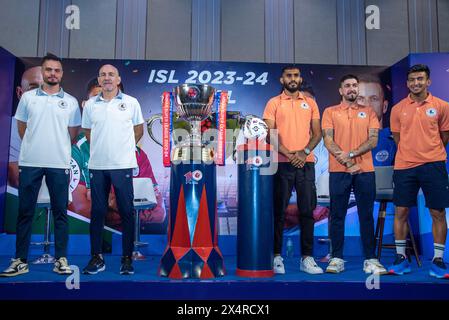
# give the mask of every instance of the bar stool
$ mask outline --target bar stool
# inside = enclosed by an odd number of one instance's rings
[[[317,204],[321,206],[329,208],[330,206],[329,178],[329,172],[325,172],[319,176],[316,182],[317,198]],[[331,253],[332,249],[330,237],[330,214],[328,220],[328,238],[319,238],[318,241],[321,244],[328,244],[328,254],[319,260],[319,261],[324,263],[329,261],[331,258]]]
[[[50,241],[51,231],[51,221],[52,213],[49,193],[48,188],[46,184],[45,179],[42,179],[42,183],[41,187],[39,191],[37,202],[37,208],[45,208],[44,236],[44,240],[41,242],[33,242],[30,244],[34,245],[43,246],[44,252],[42,255],[32,262],[34,264],[47,264],[54,263],[55,259],[50,253],[50,246],[55,243]]]
[[[135,232],[134,245],[134,249],[132,259],[135,260],[144,260],[145,256],[139,252],[138,247],[145,246],[149,244],[140,241],[140,213],[144,210],[153,209],[157,204],[156,198],[153,185],[151,178],[133,178],[133,184],[134,198],[133,202],[135,211],[134,216]]]
[[[390,249],[394,249],[396,248],[395,244],[383,244],[383,238],[387,204],[393,201],[393,166],[382,166],[380,167],[375,167],[376,195],[376,199],[379,203],[379,210],[375,234],[377,249],[377,257],[380,261],[382,250],[383,248]],[[411,228],[410,221],[407,221],[409,233],[409,239],[406,247],[408,260],[411,261],[409,252],[412,251],[416,259],[418,266],[421,267],[421,263],[412,229]],[[411,242],[411,246],[409,245],[409,241]]]

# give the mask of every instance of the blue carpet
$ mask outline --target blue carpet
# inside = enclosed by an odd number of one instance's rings
[[[266,299],[270,300],[281,299],[431,299],[449,299],[449,280],[434,279],[428,275],[429,261],[424,261],[424,266],[419,269],[414,261],[412,273],[402,276],[380,276],[379,289],[368,290],[365,284],[367,277],[362,270],[363,260],[359,257],[348,257],[345,272],[338,274],[309,275],[299,271],[299,258],[288,258],[284,260],[287,274],[267,278],[244,278],[235,276],[236,264],[235,256],[225,256],[226,276],[217,279],[207,280],[188,279],[184,280],[175,280],[159,277],[157,273],[160,256],[148,256],[147,260],[134,262],[136,273],[132,276],[123,276],[119,275],[120,257],[109,255],[106,258],[106,271],[95,275],[80,275],[80,288],[69,290],[65,286],[66,277],[52,273],[52,265],[30,265],[30,273],[13,278],[0,278],[0,299],[197,299]],[[88,256],[72,256],[69,261],[71,265],[76,265],[81,270],[89,260]],[[8,265],[9,257],[0,256],[0,264],[2,268]],[[388,264],[392,258],[385,257],[384,263]]]

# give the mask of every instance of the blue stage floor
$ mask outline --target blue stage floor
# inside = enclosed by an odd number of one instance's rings
[[[222,278],[210,280],[174,280],[158,277],[156,273],[159,262],[159,256],[150,256],[147,260],[134,262],[136,274],[132,276],[119,276],[119,256],[106,256],[106,271],[95,275],[80,275],[79,289],[66,289],[66,276],[60,276],[52,272],[52,265],[30,265],[30,273],[14,278],[0,278],[0,300],[35,299],[80,299],[84,300],[101,299],[115,299],[198,300],[281,300],[337,299],[366,300],[417,299],[434,300],[449,299],[449,280],[440,280],[428,276],[429,261],[425,261],[421,269],[414,263],[412,273],[404,276],[380,276],[379,289],[368,290],[366,286],[367,277],[362,270],[362,258],[348,257],[345,272],[338,274],[309,275],[299,271],[298,258],[284,259],[287,274],[261,279],[235,277],[236,261],[235,256],[225,256],[225,262],[227,275]],[[90,258],[86,256],[72,256],[69,263],[78,266],[81,270]],[[0,265],[2,269],[8,265],[9,257],[0,256]],[[390,262],[391,258],[386,256],[384,263]]]

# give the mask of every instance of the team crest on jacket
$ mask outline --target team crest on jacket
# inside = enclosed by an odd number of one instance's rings
[[[362,111],[358,113],[358,117],[364,119],[368,116],[367,115],[365,112]]]
[[[437,114],[437,110],[434,108],[430,108],[426,110],[426,115],[430,117],[435,117]]]
[[[308,104],[306,102],[302,102],[300,106],[301,106],[301,108],[305,109],[309,109],[310,108]]]
[[[68,107],[68,103],[64,100],[60,100],[58,103],[58,106],[62,109],[66,109]]]
[[[125,109],[127,108],[125,103],[120,103],[118,106],[119,110],[123,111],[127,110]]]

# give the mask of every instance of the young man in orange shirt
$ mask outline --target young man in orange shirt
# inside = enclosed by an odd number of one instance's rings
[[[379,124],[375,111],[370,107],[359,105],[357,99],[359,92],[359,79],[353,75],[345,75],[340,81],[340,86],[339,90],[342,100],[340,104],[326,108],[323,115],[322,125],[325,145],[329,152],[329,170],[330,212],[330,235],[332,246],[331,259],[325,272],[339,273],[344,270],[343,250],[344,238],[344,224],[351,190],[354,190],[360,224],[360,232],[365,258],[363,269],[366,273],[386,274],[386,270],[375,257],[375,245],[373,211],[376,191],[374,169],[371,150],[377,145]]]
[[[449,207],[449,186],[448,175],[445,164],[447,156],[445,148],[449,139],[449,107],[448,103],[432,95],[428,90],[431,83],[429,68],[425,65],[415,65],[408,70],[407,79],[407,86],[410,92],[408,96],[393,107],[390,120],[391,128],[398,150],[396,154],[393,179],[394,183],[394,203],[396,207],[394,224],[395,240],[397,255],[393,265],[388,268],[389,273],[402,275],[411,271],[405,252],[406,247],[407,224],[409,212],[409,207],[416,206],[416,200],[419,189],[423,190],[427,208],[429,208],[433,223],[432,229],[434,240],[434,257],[431,264],[430,275],[439,278],[449,278],[449,272],[443,260],[447,231],[445,208]]]
[[[276,146],[279,156],[278,170],[274,178],[274,260],[273,269],[275,273],[281,274],[286,273],[281,255],[283,238],[284,216],[294,186],[296,190],[300,215],[301,253],[300,270],[312,274],[324,273],[322,269],[316,264],[313,257],[314,225],[313,211],[316,206],[316,196],[314,159],[312,151],[321,139],[320,116],[318,107],[314,100],[304,95],[299,91],[302,80],[299,68],[295,66],[288,66],[283,69],[280,81],[283,86],[283,90],[281,94],[270,99],[266,106],[263,116],[270,130],[270,142]],[[273,129],[278,131],[278,143],[275,142]]]

